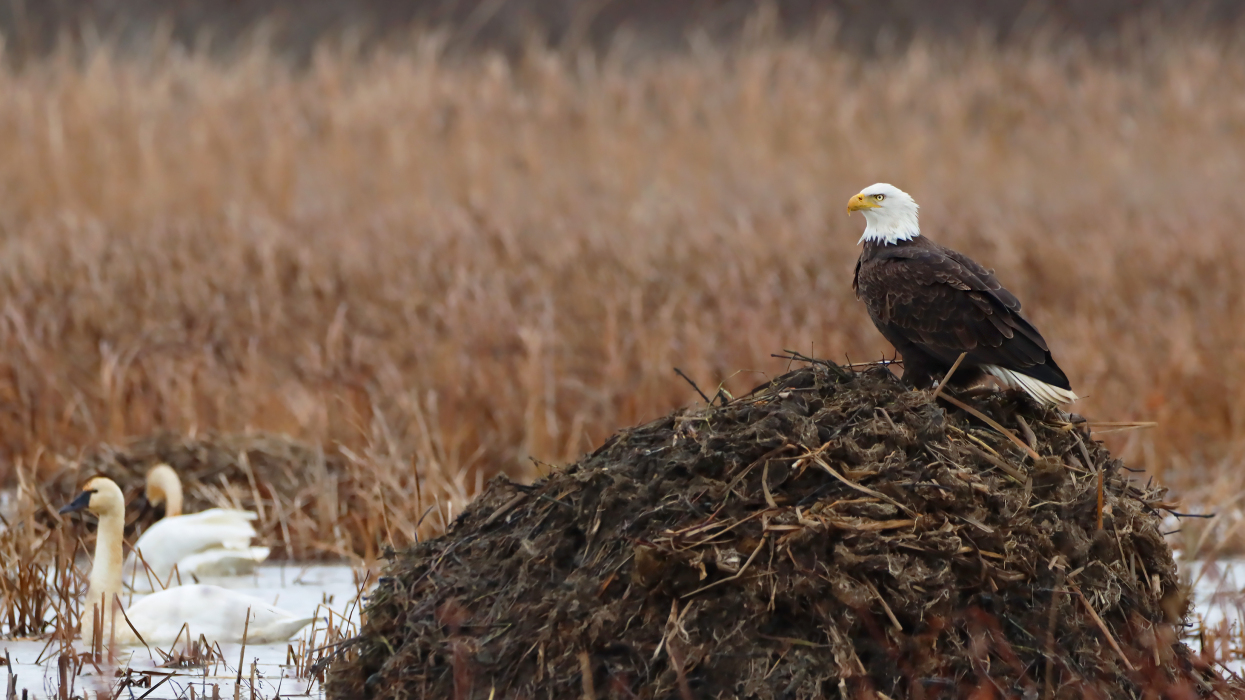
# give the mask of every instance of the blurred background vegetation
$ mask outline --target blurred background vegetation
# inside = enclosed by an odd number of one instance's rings
[[[875,360],[891,352],[853,297],[850,283],[862,221],[844,216],[846,198],[875,181],[892,181],[918,198],[925,232],[996,269],[1047,337],[1092,420],[1159,422],[1157,429],[1105,436],[1120,456],[1177,489],[1194,506],[1232,510],[1245,486],[1245,236],[1245,64],[1237,3],[1101,2],[663,2],[215,0],[1,0],[5,55],[0,80],[0,485],[75,475],[85,453],[151,436],[277,432],[335,454],[350,473],[308,470],[309,492],[334,498],[320,510],[300,502],[326,532],[341,511],[374,513],[351,541],[400,542],[442,525],[495,473],[529,479],[600,444],[614,431],[698,399],[672,369],[679,366],[706,389],[743,391],[788,367],[770,354],[789,348],[835,360]]]
[[[10,55],[27,57],[45,53],[66,39],[83,42],[108,41],[140,50],[160,41],[227,52],[258,37],[283,54],[306,58],[321,41],[344,39],[366,45],[406,42],[412,31],[447,30],[459,47],[517,50],[534,39],[562,47],[608,47],[621,38],[640,49],[685,49],[698,37],[718,41],[738,40],[758,11],[770,13],[780,34],[801,34],[822,23],[829,23],[835,43],[875,53],[900,49],[918,37],[958,40],[984,35],[1002,43],[1028,39],[1039,33],[1112,43],[1141,23],[1229,34],[1235,31],[1245,6],[1231,0],[770,0],[395,0],[0,0],[0,29],[8,39]]]

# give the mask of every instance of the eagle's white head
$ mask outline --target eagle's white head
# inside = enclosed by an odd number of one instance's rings
[[[848,213],[859,211],[864,215],[867,223],[865,231],[858,243],[866,241],[884,245],[909,240],[920,236],[918,217],[919,206],[909,194],[887,183],[877,183],[866,188],[851,198],[847,207]]]

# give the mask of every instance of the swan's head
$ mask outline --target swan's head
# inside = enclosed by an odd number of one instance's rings
[[[175,471],[168,464],[159,464],[148,471],[146,478],[145,495],[148,502],[153,506],[165,504],[166,517],[180,515],[182,504],[182,489],[180,480]]]
[[[107,515],[124,515],[125,504],[123,494],[117,485],[112,480],[105,477],[94,477],[86,482],[78,496],[69,504],[61,508],[59,512],[64,514],[85,509],[99,517]]]

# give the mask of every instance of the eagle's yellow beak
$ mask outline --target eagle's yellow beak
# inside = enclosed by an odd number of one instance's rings
[[[849,214],[856,211],[878,208],[880,205],[876,203],[872,197],[868,197],[860,192],[851,198],[847,206],[847,211]]]

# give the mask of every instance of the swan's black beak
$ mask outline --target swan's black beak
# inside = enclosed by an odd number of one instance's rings
[[[95,493],[95,490],[82,492],[70,503],[59,510],[59,514],[64,514],[85,509],[88,507],[91,495]]]

